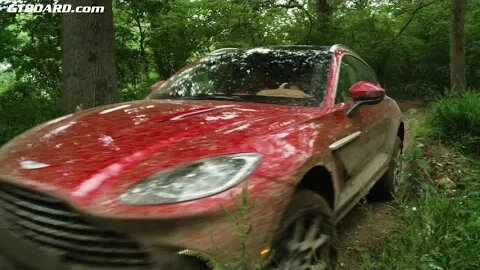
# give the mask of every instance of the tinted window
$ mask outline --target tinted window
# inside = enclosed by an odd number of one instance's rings
[[[306,49],[278,49],[258,48],[260,49],[245,50],[233,49],[211,54],[190,67],[175,75],[163,85],[159,93],[153,98],[184,99],[230,99],[234,100],[295,105],[307,105],[318,106],[323,100],[326,91],[327,75],[331,57],[329,52],[325,51]]]
[[[378,82],[375,75],[369,67],[360,60],[353,56],[349,55],[343,56],[340,68],[340,72],[338,81],[336,97],[335,99],[336,103],[341,103],[350,98],[349,91],[350,87],[354,84],[359,81],[367,81],[372,82],[378,84]]]

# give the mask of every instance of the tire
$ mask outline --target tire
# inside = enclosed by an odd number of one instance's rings
[[[272,255],[269,266],[265,269],[272,270],[334,270],[336,266],[336,261],[337,253],[334,245],[336,232],[332,211],[327,201],[318,194],[312,191],[303,189],[296,192],[282,218],[273,244]]]
[[[402,142],[400,138],[396,136],[396,139],[393,154],[388,169],[385,173],[380,179],[373,187],[368,194],[367,198],[372,201],[378,201],[383,202],[388,201],[393,199],[398,188],[398,185],[401,179],[402,161],[401,162],[402,146]]]

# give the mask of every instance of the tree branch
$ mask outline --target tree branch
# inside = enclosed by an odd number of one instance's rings
[[[306,38],[306,43],[309,43],[311,35],[314,22],[314,20],[312,14],[302,5],[296,1],[295,0],[291,0],[286,4],[280,4],[276,6],[281,7],[283,7],[287,9],[294,9],[292,8],[298,9],[304,12],[306,15],[309,22],[308,32]]]
[[[392,40],[392,42],[398,38],[406,29],[413,20],[415,16],[420,10],[433,4],[439,1],[440,0],[435,0],[428,3],[421,5],[420,5],[416,8],[414,10],[410,16],[406,23],[399,32],[400,33],[397,33]]]

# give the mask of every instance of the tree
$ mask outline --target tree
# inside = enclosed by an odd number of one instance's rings
[[[450,38],[450,82],[452,91],[460,91],[466,89],[465,60],[465,33],[465,24],[466,10],[467,0],[452,0],[452,16]]]
[[[73,112],[78,108],[87,108],[112,103],[117,101],[117,79],[115,55],[115,48],[113,22],[112,7],[112,0],[107,1],[93,0],[66,0],[62,2],[66,4],[71,4],[73,10],[77,6],[104,6],[104,13],[68,13],[62,14],[61,23],[62,65],[63,80],[61,100],[63,113]]]

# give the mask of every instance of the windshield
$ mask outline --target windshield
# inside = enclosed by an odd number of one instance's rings
[[[160,91],[152,97],[158,99],[221,99],[293,105],[312,106],[319,106],[323,101],[325,95],[327,80],[327,74],[331,58],[329,52],[309,49],[275,49],[260,48],[251,50],[227,49],[212,53],[174,76],[162,85]]]

